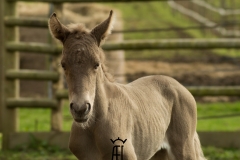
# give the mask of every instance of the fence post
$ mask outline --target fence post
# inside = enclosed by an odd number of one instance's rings
[[[4,51],[5,49],[4,42],[5,44],[4,39],[4,4],[3,0],[1,0],[0,3],[0,36],[1,34],[0,39],[0,65],[1,63],[0,68],[0,93],[3,94],[4,92],[3,85],[4,87],[4,76],[5,78],[4,71]],[[4,100],[3,96],[4,95],[0,96],[0,134],[2,131],[2,109],[4,105],[5,107]]]
[[[126,83],[126,80],[124,75],[125,71],[124,72],[125,56],[125,51],[123,50],[119,50],[115,51],[104,51],[104,52],[106,56],[106,63],[109,69],[109,71],[114,77],[117,82],[122,83]],[[116,21],[114,25],[114,29],[118,30],[122,30],[123,29],[123,25],[122,18],[119,12],[114,12],[115,15],[118,20]],[[108,40],[112,42],[123,42],[123,38],[124,39],[122,32],[121,34],[113,34],[109,36]]]
[[[62,114],[63,100],[61,99],[57,99],[58,107],[56,109],[52,109],[51,114],[51,131],[60,131],[62,130],[62,126],[63,120]],[[57,71],[59,74],[59,80],[53,84],[53,92],[54,96],[52,97],[56,98],[56,94],[57,90],[62,89],[63,89],[63,75],[61,73],[61,67],[59,67],[61,55],[61,53],[59,57],[58,55],[53,61],[53,70]],[[55,4],[54,5],[54,11],[60,19],[64,16],[62,14],[63,12],[63,4],[61,3],[57,3]],[[57,45],[56,42],[55,45]]]
[[[19,80],[10,80],[5,78],[5,72],[9,69],[19,69],[19,53],[15,51],[7,51],[5,47],[3,46],[1,55],[1,64],[3,73],[1,73],[1,80],[4,81],[0,83],[4,85],[1,93],[2,99],[1,105],[2,109],[1,111],[2,125],[2,134],[3,132],[2,147],[4,149],[8,149],[9,147],[9,139],[10,133],[15,132],[19,129],[18,128],[17,109],[8,109],[5,102],[7,98],[15,98],[19,97]],[[7,41],[18,41],[19,37],[18,36],[18,28],[16,27],[9,26],[7,27],[3,26],[4,33],[5,37],[5,43],[1,44],[4,45]],[[1,16],[1,18],[4,18],[4,16],[17,16],[16,9],[16,2],[9,2],[5,0],[3,0],[1,6],[4,7],[4,15]],[[0,25],[4,24],[2,21]]]

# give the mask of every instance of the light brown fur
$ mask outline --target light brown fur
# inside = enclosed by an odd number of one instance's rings
[[[127,140],[124,146],[124,160],[205,160],[196,131],[197,116],[195,100],[188,90],[172,78],[160,75],[144,77],[126,85],[114,83],[107,75],[103,61],[104,59],[103,52],[99,47],[102,41],[109,33],[112,23],[112,11],[109,17],[103,22],[91,31],[87,31],[84,27],[77,25],[71,25],[70,28],[66,27],[59,22],[54,13],[49,20],[49,27],[53,35],[63,43],[63,51],[62,66],[65,71],[65,75],[69,90],[70,110],[74,119],[72,126],[71,135],[69,145],[71,151],[79,160],[111,160],[113,145],[110,139],[116,139],[119,137]]]

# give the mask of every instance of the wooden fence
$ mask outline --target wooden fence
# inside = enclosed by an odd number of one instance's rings
[[[24,20],[18,19],[18,16],[16,12],[16,1],[10,1],[4,0],[0,1],[1,11],[0,18],[1,16],[0,35],[1,42],[0,45],[1,53],[0,82],[1,95],[0,104],[0,113],[1,117],[0,122],[0,129],[2,133],[3,137],[2,142],[3,149],[11,148],[10,146],[12,139],[11,134],[18,131],[18,121],[17,108],[23,107],[30,108],[51,108],[51,131],[58,132],[62,130],[62,126],[61,101],[63,100],[57,98],[51,99],[44,98],[40,99],[28,98],[21,98],[19,95],[19,80],[23,79],[34,80],[46,80],[51,81],[57,86],[61,86],[59,79],[59,73],[55,70],[56,71],[23,70],[19,70],[19,53],[20,49],[11,50],[7,47],[9,42],[15,43],[19,43],[18,30],[18,26],[28,26],[37,27],[34,21],[30,20],[31,24],[26,23]],[[54,4],[55,12],[61,15],[62,9],[62,3],[58,3]],[[16,21],[8,23],[10,18],[16,20]],[[18,22],[23,23],[18,25]],[[38,24],[40,22],[35,22]],[[26,21],[29,21],[27,18]],[[46,25],[43,27],[47,27]]]
[[[0,59],[0,115],[0,130],[2,133],[3,137],[2,145],[4,149],[10,149],[22,144],[30,141],[29,133],[43,140],[47,140],[50,144],[54,144],[63,147],[67,147],[67,143],[69,135],[69,132],[62,132],[62,121],[61,104],[62,100],[68,97],[67,91],[59,88],[54,88],[54,95],[52,99],[45,99],[23,98],[19,97],[19,80],[23,79],[42,80],[47,80],[52,81],[56,84],[60,84],[59,77],[58,71],[19,70],[19,51],[32,52],[36,52],[40,54],[48,54],[55,55],[55,57],[60,56],[61,51],[61,47],[47,44],[33,43],[27,43],[19,42],[18,31],[18,26],[39,27],[47,28],[47,20],[33,20],[24,18],[18,18],[16,14],[16,4],[17,0],[2,0],[0,3]],[[121,43],[108,43],[103,46],[103,49],[108,50],[117,50],[122,49],[126,50],[153,49],[204,49],[227,48],[240,48],[240,39],[204,39],[200,40],[184,39],[186,40],[177,39],[173,40],[153,40],[131,41],[125,41]],[[18,122],[17,109],[22,107],[27,108],[51,108],[51,132],[34,132],[22,133],[18,132]],[[240,147],[240,137],[237,137],[238,132],[224,133],[200,132],[201,141],[203,145],[213,145],[223,147]],[[202,96],[210,95],[213,96],[225,95],[230,96],[240,96],[240,86],[233,87],[187,87],[193,95]],[[42,2],[52,2],[54,5],[55,11],[61,15],[62,9],[62,4],[67,0],[38,0]],[[115,2],[111,0],[70,0],[66,2]],[[122,2],[141,1],[139,0],[120,0]],[[225,141],[217,142],[220,139]],[[33,0],[24,0],[28,2]]]

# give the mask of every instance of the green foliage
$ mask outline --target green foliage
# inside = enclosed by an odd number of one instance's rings
[[[222,148],[208,147],[203,147],[203,151],[205,155],[208,158],[206,159],[213,160],[239,160],[240,158],[240,149],[232,149],[224,148],[226,149]]]
[[[30,143],[16,147],[16,148],[10,151],[8,151],[0,152],[0,159],[3,160],[30,160],[34,159],[43,160],[63,160],[68,159],[68,160],[72,159],[76,159],[69,150],[61,149],[57,146],[56,146],[49,144],[49,142],[37,139],[37,138],[30,134]]]
[[[30,136],[30,143],[16,147],[16,149],[14,150],[21,151],[36,151],[50,153],[54,153],[60,151],[60,148],[58,146],[50,145],[48,141],[46,141],[38,139],[31,134],[29,134]]]
[[[4,151],[0,151],[0,159],[3,160],[76,160],[76,159],[70,152],[66,150],[62,150],[58,152],[53,152],[55,153],[46,152],[44,149],[40,151],[18,151],[14,150]]]

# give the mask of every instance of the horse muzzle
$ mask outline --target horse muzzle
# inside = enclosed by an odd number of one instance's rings
[[[75,121],[79,123],[83,123],[87,121],[88,120],[88,116],[91,110],[91,104],[87,102],[81,106],[77,105],[79,104],[74,103],[70,103],[70,110],[73,117]]]

